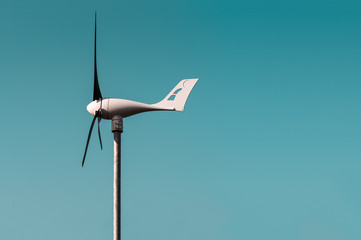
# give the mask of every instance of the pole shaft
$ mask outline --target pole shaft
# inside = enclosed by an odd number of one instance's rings
[[[114,134],[114,148],[113,183],[113,240],[121,240],[121,134],[123,131],[123,120],[121,116],[114,116],[112,119],[112,131]]]
[[[113,240],[120,240],[121,238],[121,162],[120,153],[121,147],[120,149],[121,141],[121,133],[115,130],[114,135],[114,153],[113,186]]]

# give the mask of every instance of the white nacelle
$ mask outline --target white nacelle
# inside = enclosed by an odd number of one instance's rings
[[[101,100],[96,100],[90,103],[87,107],[88,112],[93,115],[101,108],[102,118],[105,119],[111,119],[117,115],[122,116],[123,118],[140,113],[150,111],[184,111],[184,106],[189,95],[192,89],[198,80],[199,79],[187,79],[179,82],[175,88],[167,95],[165,99],[155,104],[147,104],[128,100],[115,98],[105,98]]]
[[[132,115],[137,114],[142,112],[160,110],[168,110],[170,111],[175,109],[158,108],[152,105],[142,103],[123,99],[111,98],[106,98],[102,100],[102,104],[101,111],[103,119],[111,119],[117,115],[124,117],[122,118],[128,117]],[[90,103],[87,107],[88,112],[95,116],[95,112],[99,110],[101,101],[97,100]]]

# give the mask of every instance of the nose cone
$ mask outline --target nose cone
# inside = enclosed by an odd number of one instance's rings
[[[97,106],[99,105],[96,101],[92,101],[94,102],[91,102],[88,104],[86,108],[88,112],[94,116],[96,111],[97,111],[99,107]]]

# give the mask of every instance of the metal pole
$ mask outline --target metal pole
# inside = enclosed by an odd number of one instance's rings
[[[123,120],[121,116],[114,116],[112,119],[112,131],[114,134],[114,148],[113,183],[113,240],[121,240],[121,134],[123,131]]]

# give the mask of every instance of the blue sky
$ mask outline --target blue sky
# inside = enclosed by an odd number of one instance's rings
[[[116,97],[151,103],[159,101],[183,78],[200,78],[191,94],[184,113],[164,112],[151,112],[124,119],[125,130],[122,136],[122,219],[123,239],[144,240],[205,239],[209,240],[230,239],[265,240],[360,239],[361,207],[361,161],[360,143],[361,139],[361,67],[361,3],[357,1],[207,1],[203,0],[183,1],[36,1],[2,0],[0,10],[0,56],[2,109],[0,147],[0,239],[112,239],[112,137],[109,120],[101,122],[104,150],[100,151],[96,136],[91,141],[85,168],[80,167],[91,117],[84,107],[92,100],[94,10],[98,11],[98,67],[100,86],[104,97]]]

